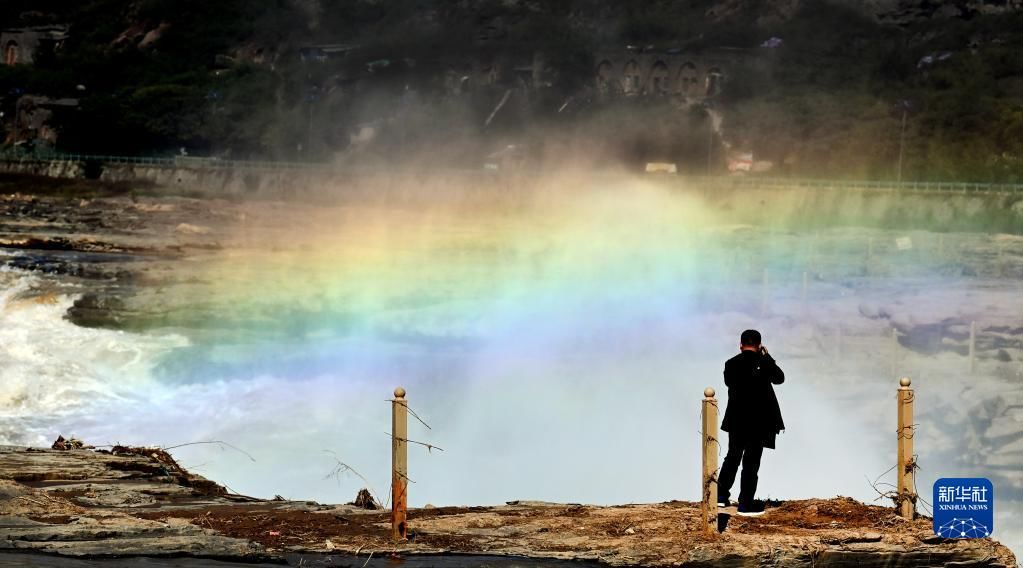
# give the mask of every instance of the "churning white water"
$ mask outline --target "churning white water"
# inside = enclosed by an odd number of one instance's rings
[[[110,408],[144,401],[143,394],[152,383],[151,373],[160,356],[188,343],[183,336],[170,334],[152,335],[131,334],[119,331],[80,328],[64,318],[77,290],[52,279],[3,266],[0,270],[0,420],[0,441],[10,444],[49,445],[59,432],[69,433],[71,428],[84,429],[100,420]]]

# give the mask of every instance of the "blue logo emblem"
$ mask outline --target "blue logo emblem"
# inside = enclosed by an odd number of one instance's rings
[[[933,488],[933,515],[934,530],[937,535],[946,538],[982,538],[990,536],[993,531],[994,509],[994,489],[990,480],[983,478],[943,478],[936,481]]]

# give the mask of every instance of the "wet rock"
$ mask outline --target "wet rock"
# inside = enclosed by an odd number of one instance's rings
[[[125,308],[125,302],[118,297],[97,293],[86,293],[74,302],[72,307],[68,309],[68,315],[72,322],[83,327],[120,327],[124,322],[123,312]]]

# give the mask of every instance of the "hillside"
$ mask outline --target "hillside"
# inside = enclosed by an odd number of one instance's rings
[[[372,163],[425,154],[431,162],[477,168],[500,149],[514,144],[519,159],[558,164],[581,155],[601,164],[673,161],[688,173],[723,172],[729,156],[744,152],[771,166],[770,174],[895,179],[900,143],[904,131],[903,178],[984,181],[1023,181],[1023,18],[1018,1],[968,0],[926,3],[891,0],[864,2],[707,0],[613,3],[591,0],[539,3],[519,1],[231,0],[210,3],[197,0],[11,0],[0,7],[7,47],[17,31],[58,25],[62,38],[56,48],[0,68],[1,106],[8,148],[54,147],[60,151],[99,154],[156,155],[181,154],[305,161],[344,160]],[[709,59],[726,49],[735,61],[721,68],[722,87],[709,96],[689,97],[645,87],[624,96],[603,96],[597,71],[603,53],[612,53],[616,74],[628,57]],[[711,76],[701,73],[692,82],[701,89]],[[671,82],[682,72],[673,67],[664,74]],[[653,70],[638,78],[649,85]]]

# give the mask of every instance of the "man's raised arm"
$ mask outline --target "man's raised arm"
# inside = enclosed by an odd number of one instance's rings
[[[780,384],[784,383],[785,377],[784,373],[777,364],[773,358],[766,351],[763,355],[765,360],[761,366],[762,370],[764,376],[770,379],[771,383],[776,384]]]

